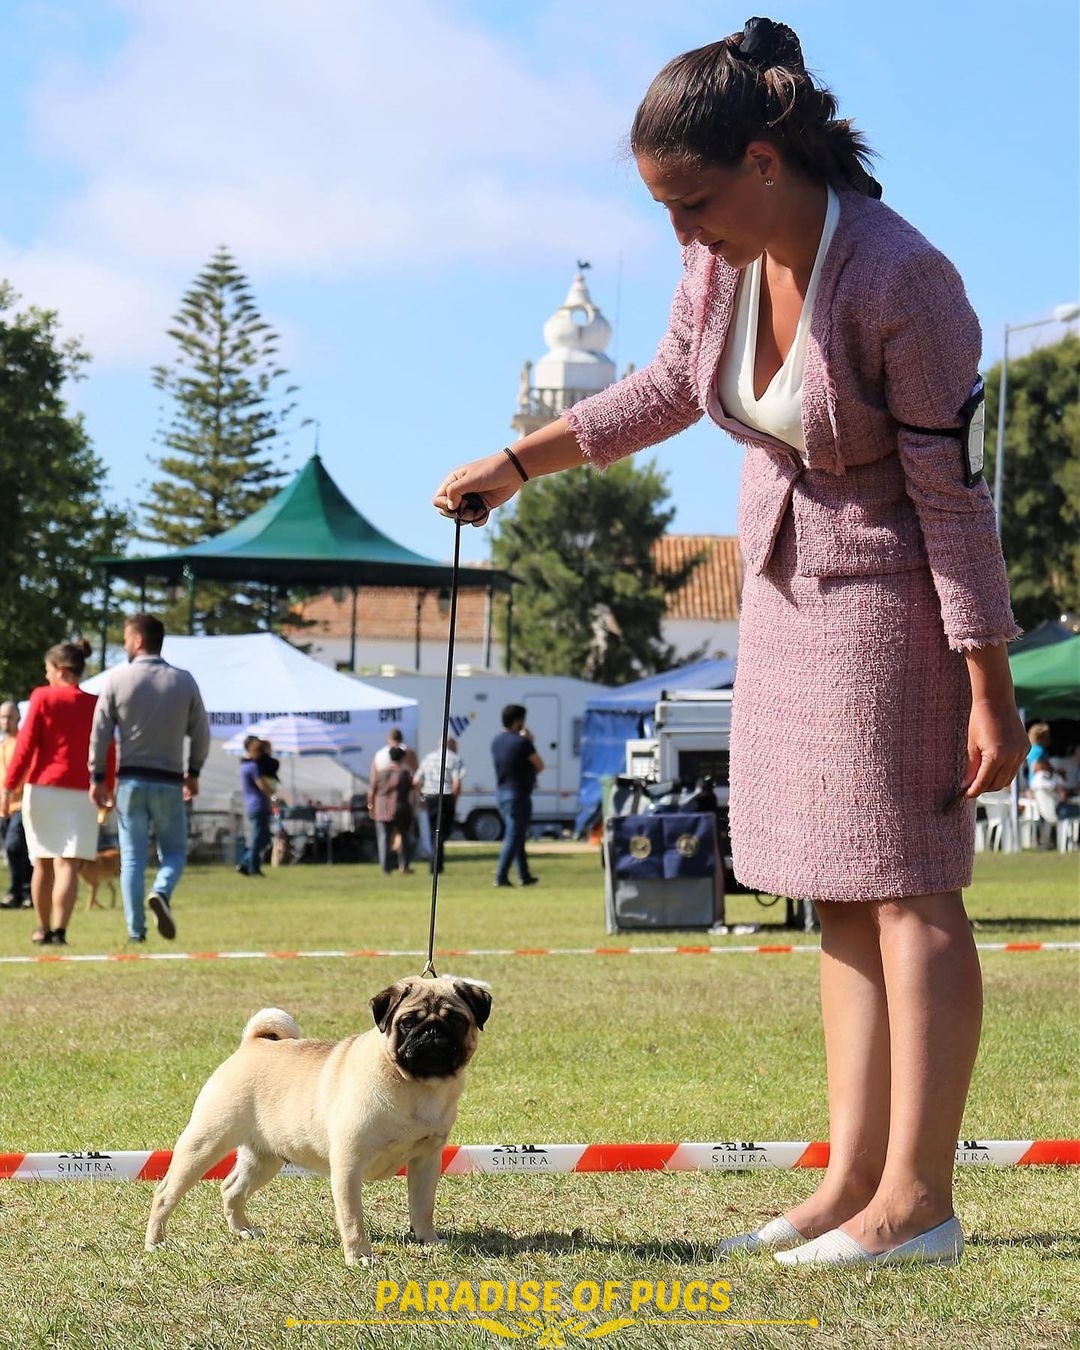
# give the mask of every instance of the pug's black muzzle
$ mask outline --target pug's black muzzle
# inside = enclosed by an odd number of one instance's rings
[[[465,1064],[465,1045],[444,1022],[429,1022],[410,1032],[398,1043],[397,1058],[402,1067],[413,1076],[418,1078],[452,1076]]]

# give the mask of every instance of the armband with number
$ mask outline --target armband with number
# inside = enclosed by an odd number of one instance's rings
[[[977,376],[972,392],[959,411],[960,426],[945,428],[931,428],[900,422],[899,426],[903,429],[920,435],[941,436],[958,439],[962,450],[965,484],[970,487],[976,485],[983,477],[985,417],[985,387],[981,376]]]

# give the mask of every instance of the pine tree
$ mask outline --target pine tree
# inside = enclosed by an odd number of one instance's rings
[[[615,686],[673,666],[677,660],[675,649],[662,641],[661,628],[670,596],[687,582],[698,560],[672,573],[659,573],[651,551],[672,521],[675,512],[662,508],[668,496],[665,477],[650,461],[641,466],[624,459],[601,474],[586,468],[570,470],[532,483],[514,501],[513,512],[497,521],[492,546],[493,563],[511,571],[525,583],[515,588],[511,646],[513,669],[536,673],[569,675]],[[504,609],[502,639],[506,642],[507,616]]]
[[[284,452],[278,439],[295,408],[295,386],[283,384],[288,372],[278,364],[278,337],[261,317],[249,283],[226,248],[220,248],[186,293],[168,332],[179,348],[174,364],[154,367],[153,384],[173,400],[172,417],[157,437],[169,453],[152,462],[166,477],[152,483],[140,537],[166,545],[170,550],[181,549],[221,533],[251,515],[273,495],[283,476]],[[265,599],[254,590],[201,583],[197,593],[196,626],[206,633],[250,631],[261,623]],[[165,607],[166,627],[186,627],[186,603]]]
[[[126,536],[127,516],[103,500],[106,469],[91,447],[81,417],[70,412],[61,394],[66,381],[80,379],[88,357],[78,343],[60,341],[56,313],[33,308],[9,315],[18,298],[6,282],[0,282],[0,481],[5,489],[0,527],[0,696],[21,699],[43,681],[42,662],[46,649],[75,635],[94,636],[101,621],[101,577],[92,559],[118,553]]]

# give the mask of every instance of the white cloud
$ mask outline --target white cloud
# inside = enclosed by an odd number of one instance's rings
[[[167,341],[164,330],[168,316],[176,309],[177,291],[168,280],[121,265],[112,265],[61,247],[43,245],[22,249],[0,239],[0,275],[10,281],[19,298],[17,309],[30,305],[57,311],[59,329],[64,338],[78,338],[97,363],[144,365],[148,368],[162,357]]]
[[[479,258],[566,255],[584,238],[617,239],[623,248],[647,230],[613,160],[628,115],[625,102],[585,75],[582,61],[535,71],[523,50],[461,19],[435,0],[390,6],[376,0],[173,0],[126,0],[131,30],[123,49],[96,66],[56,65],[35,97],[38,141],[66,162],[79,184],[51,221],[56,239],[153,266],[190,265],[223,241],[248,263],[288,270],[377,269],[412,258],[418,266]]]

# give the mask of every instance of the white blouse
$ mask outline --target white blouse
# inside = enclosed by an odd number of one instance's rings
[[[840,210],[837,194],[829,187],[826,213],[822,233],[792,345],[760,399],[754,397],[754,372],[758,328],[762,257],[757,258],[740,276],[731,328],[717,372],[715,393],[725,415],[790,445],[806,457],[801,414],[802,391],[806,344],[822,265],[838,223]]]

